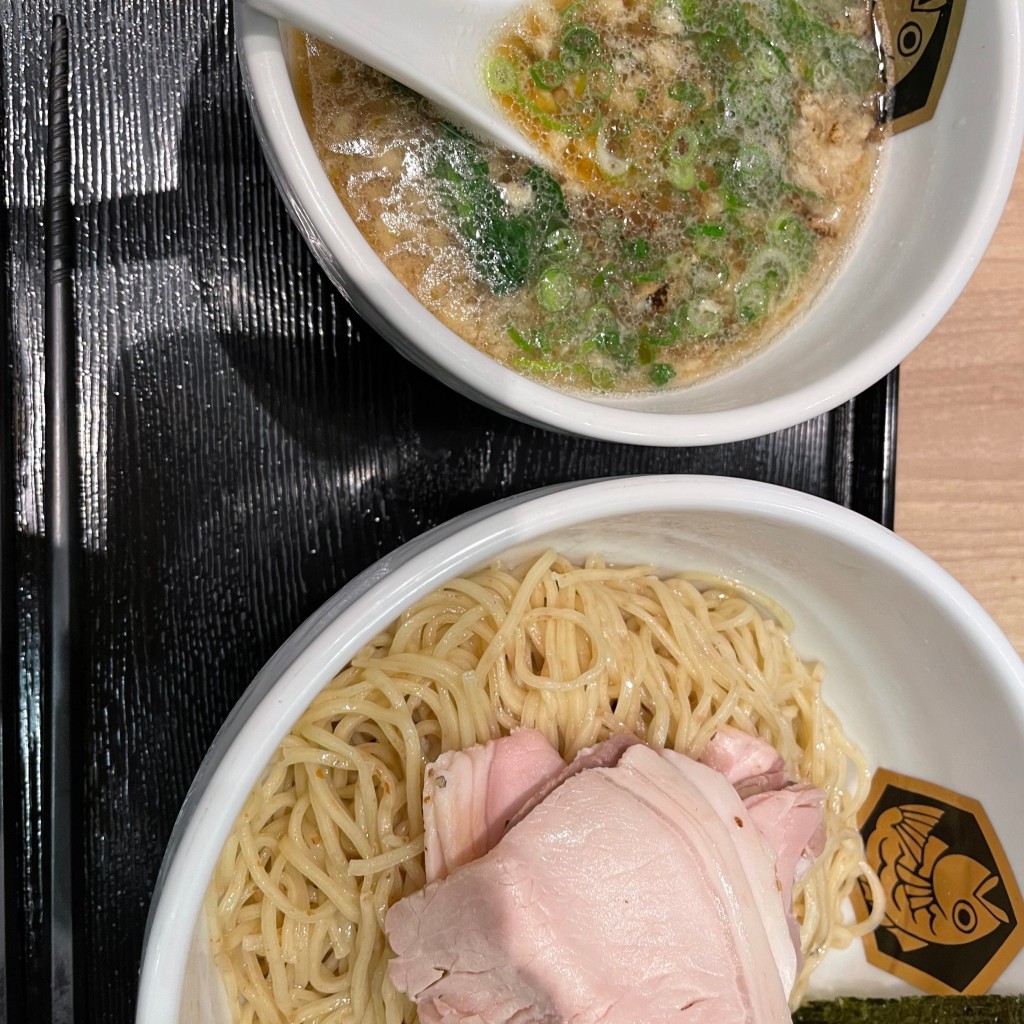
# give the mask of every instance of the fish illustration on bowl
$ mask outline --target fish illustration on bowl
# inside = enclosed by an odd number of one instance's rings
[[[882,926],[891,932],[904,952],[922,948],[928,944],[957,945],[972,942],[989,934],[1009,920],[1007,913],[987,897],[1000,883],[999,877],[981,862],[965,854],[955,852],[933,832],[945,812],[923,803],[891,807],[880,816],[868,844],[867,853],[869,863],[876,865],[880,883],[887,896],[887,906]]]
[[[858,817],[867,862],[877,875],[879,887],[862,882],[850,895],[858,921],[871,917],[880,888],[886,902],[879,927],[862,938],[865,956],[870,964],[930,993],[956,995],[985,993],[1024,948],[1024,903],[1011,863],[981,802],[937,784],[879,767],[874,773],[869,794]]]
[[[900,132],[916,126],[930,119],[934,114],[946,81],[956,48],[967,0],[876,0],[874,11],[884,29],[882,36],[892,97],[891,112],[893,132]]]

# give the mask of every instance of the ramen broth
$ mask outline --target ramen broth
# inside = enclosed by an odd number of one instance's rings
[[[360,231],[404,287],[456,333],[490,356],[530,376],[570,390],[644,391],[690,383],[718,372],[759,348],[808,305],[840,260],[861,218],[878,162],[884,97],[874,26],[867,6],[830,0],[542,0],[505,28],[483,60],[487,83],[508,114],[552,161],[546,170],[479,141],[444,119],[422,98],[312,38],[295,36],[292,65],[307,127],[332,184]]]

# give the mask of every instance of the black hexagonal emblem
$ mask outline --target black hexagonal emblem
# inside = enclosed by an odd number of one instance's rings
[[[891,113],[894,132],[903,131],[931,119],[935,112],[951,65],[967,0],[876,0],[876,12],[880,11],[888,32],[887,56],[891,71],[892,108]]]
[[[877,874],[886,899],[885,916],[877,929],[863,940],[868,961],[926,991],[948,994],[984,993],[1024,946],[1024,903],[1004,851],[980,803],[933,784],[884,770],[875,773],[871,791],[859,817],[868,862]],[[864,882],[852,895],[858,920],[867,920],[873,905],[872,891]]]

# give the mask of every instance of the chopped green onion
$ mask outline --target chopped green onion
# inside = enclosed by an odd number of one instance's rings
[[[645,283],[658,283],[659,285],[664,282],[665,278],[664,266],[657,262],[655,265],[646,267],[626,275],[626,279],[632,283],[636,284]]]
[[[827,27],[824,23],[805,10],[800,0],[778,0],[779,12],[775,19],[777,28],[784,38],[790,45],[800,48],[807,48]]]
[[[706,19],[707,25],[716,41],[719,53],[726,48],[725,44],[730,44],[742,55],[748,51],[751,35],[751,25],[746,15],[745,4],[738,0],[728,0],[724,3],[711,5],[712,9]]]
[[[572,371],[572,367],[567,363],[555,360],[529,358],[520,356],[513,359],[513,365],[522,371],[536,375],[553,375],[564,374],[569,375]]]
[[[600,43],[599,37],[596,32],[584,25],[575,22],[567,25],[562,32],[561,43],[562,49],[585,56],[593,54],[599,49]]]
[[[636,261],[642,261],[647,258],[650,250],[649,242],[643,238],[636,238],[625,241],[622,246],[622,252],[624,257]]]
[[[662,152],[661,158],[664,164],[667,180],[678,190],[689,190],[697,185],[697,176],[695,162],[699,147],[699,140],[697,134],[693,129],[683,126],[674,130]]]
[[[537,331],[540,346],[544,352],[554,351],[559,354],[571,345],[575,346],[575,327],[564,321],[548,321]]]
[[[587,68],[585,90],[587,95],[594,99],[607,99],[612,93],[616,80],[616,74],[610,64],[599,62],[591,65]]]
[[[705,222],[693,224],[687,227],[684,232],[687,237],[692,239],[699,238],[723,238],[727,232],[723,224]]]
[[[745,275],[747,278],[761,281],[769,292],[782,294],[788,291],[793,277],[793,263],[786,253],[776,249],[768,249],[758,252],[748,264]]]
[[[722,88],[721,94],[725,123],[732,126],[732,132],[739,134],[742,127],[757,129],[764,124],[777,124],[786,129],[794,118],[794,109],[791,92],[786,83],[786,79],[781,76],[767,81],[759,81],[746,78],[727,79]]]
[[[486,83],[490,91],[498,95],[510,94],[518,87],[518,76],[516,68],[511,61],[503,57],[496,57],[488,63],[485,75]]]
[[[618,321],[610,308],[603,305],[595,305],[586,310],[582,316],[581,321],[584,331],[591,334],[609,333],[613,332],[618,333]]]
[[[694,336],[704,338],[718,333],[722,326],[722,317],[720,312],[709,303],[705,301],[695,301],[686,305],[681,324],[688,333]]]
[[[843,80],[840,70],[830,56],[825,55],[812,68],[809,75],[810,83],[816,91],[836,91]]]
[[[546,130],[560,133],[571,138],[585,137],[589,133],[585,124],[579,119],[570,117],[562,118],[550,115],[527,101],[525,104],[530,110],[537,122]]]
[[[706,96],[701,88],[685,80],[677,80],[668,87],[668,96],[673,100],[691,108],[697,108],[703,106],[706,101]]]
[[[674,188],[681,190],[688,190],[694,188],[697,182],[696,171],[693,161],[689,159],[674,158],[669,160],[667,178]]]
[[[572,138],[585,137],[591,135],[600,128],[602,121],[601,110],[594,104],[579,104],[571,116],[559,117],[544,110],[526,96],[522,96],[521,102],[540,126],[549,131],[555,131]]]
[[[798,263],[808,263],[812,258],[817,244],[816,237],[800,217],[787,211],[770,220],[767,224],[769,236],[776,246],[785,252]]]
[[[683,33],[686,28],[676,0],[656,0],[652,10],[652,20],[661,32],[679,35]]]
[[[655,363],[651,366],[648,374],[651,381],[658,386],[663,386],[676,376],[676,370],[669,364],[660,362]]]
[[[618,321],[611,309],[606,306],[598,305],[590,308],[583,315],[581,323],[585,340],[580,349],[581,353],[595,348],[612,356],[621,361],[631,354],[623,339]]]
[[[608,300],[616,299],[622,296],[624,289],[623,283],[624,276],[621,268],[614,264],[606,264],[595,273],[591,281],[591,289],[603,299]]]
[[[860,93],[867,92],[873,85],[881,80],[882,68],[878,55],[865,49],[853,39],[837,44],[834,50],[834,57],[836,64],[847,83]]]
[[[790,74],[789,64],[783,52],[766,37],[758,32],[758,45],[754,48],[751,58],[751,66],[758,76],[765,81],[769,81],[781,74]]]
[[[579,234],[571,228],[559,228],[549,234],[545,240],[544,245],[545,251],[557,259],[568,259],[574,257],[580,253],[582,245]]]
[[[741,146],[734,158],[715,167],[722,179],[724,191],[728,191],[739,206],[751,205],[762,208],[775,200],[782,191],[783,185],[780,174],[767,150],[760,145],[748,144]]]
[[[770,305],[769,290],[764,281],[760,280],[745,280],[736,286],[736,304],[738,317],[747,324],[758,320],[767,313]]]
[[[529,70],[530,76],[533,81],[540,89],[548,91],[554,90],[563,83],[566,77],[567,70],[563,64],[557,61],[549,60],[540,60],[533,64]]]
[[[640,334],[641,348],[641,362],[651,363],[653,359],[650,349],[671,346],[679,340],[681,330],[671,317],[658,323],[659,333],[652,333],[648,328],[641,328]]]
[[[723,184],[719,191],[720,196],[724,206],[727,211],[735,211],[740,209],[745,205],[735,191],[728,188]]]
[[[783,210],[769,219],[766,223],[768,231],[783,238],[788,237],[803,227],[801,219],[798,215],[787,210]]]
[[[693,160],[699,148],[699,139],[696,131],[686,126],[680,126],[673,131],[663,151],[667,157],[684,157]]]
[[[678,273],[688,267],[692,261],[690,254],[681,252],[675,252],[668,255],[665,259],[665,266],[668,271],[672,273]]]
[[[673,16],[689,22],[693,22],[698,13],[702,0],[656,0],[653,10],[653,17],[664,17]]]
[[[555,267],[550,267],[542,273],[538,282],[536,292],[538,304],[548,312],[557,312],[563,310],[571,303],[574,292],[574,286],[572,278],[565,270]]]
[[[740,173],[761,177],[772,170],[772,162],[770,156],[762,146],[748,144],[741,147],[736,162],[737,167]]]
[[[730,274],[728,264],[723,260],[709,256],[700,259],[693,271],[691,282],[695,291],[702,293],[707,293],[716,291],[728,283]]]
[[[568,21],[583,9],[589,0],[574,0],[559,12],[559,16],[564,20]]]
[[[515,325],[509,324],[506,328],[506,333],[519,348],[528,353],[544,352],[548,350],[548,346],[539,332],[530,330],[526,336]]]

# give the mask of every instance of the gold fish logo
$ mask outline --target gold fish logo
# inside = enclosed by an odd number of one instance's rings
[[[941,994],[976,994],[985,992],[1024,946],[1024,902],[1003,848],[980,803],[937,785],[882,769],[876,772],[859,821],[867,862],[876,873],[886,901],[882,923],[863,939],[867,961],[929,992]],[[858,920],[866,920],[873,908],[874,893],[864,883],[851,895]]]
[[[919,949],[930,943],[956,945],[971,942],[990,933],[1009,920],[1007,913],[986,897],[1000,882],[998,875],[970,856],[954,852],[932,832],[945,813],[928,805],[914,804],[890,808],[879,817],[867,849],[868,862],[876,865],[879,879],[888,899],[883,926],[893,933],[903,952]]]

